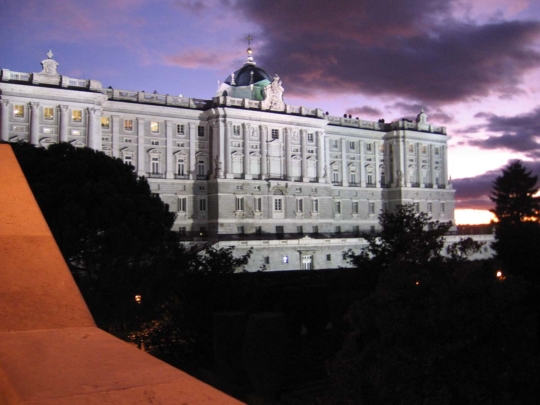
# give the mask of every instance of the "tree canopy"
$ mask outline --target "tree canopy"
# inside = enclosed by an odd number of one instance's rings
[[[495,208],[491,211],[499,218],[495,228],[495,241],[492,246],[497,253],[497,257],[501,262],[504,270],[508,273],[518,274],[523,276],[529,281],[536,284],[540,284],[540,272],[537,267],[540,260],[540,252],[538,248],[538,240],[540,240],[539,206],[538,199],[534,197],[538,190],[537,184],[538,176],[533,176],[520,161],[516,161],[507,166],[493,184],[493,190],[491,199],[495,204]]]
[[[498,177],[493,183],[493,191],[490,198],[495,204],[495,208],[490,211],[495,214],[499,221],[512,224],[518,224],[522,222],[538,219],[539,202],[533,197],[539,190],[537,186],[538,176],[533,176],[531,172],[527,170],[520,161],[515,161],[502,170],[502,175]]]

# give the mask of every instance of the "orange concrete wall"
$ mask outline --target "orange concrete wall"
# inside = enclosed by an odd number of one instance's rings
[[[0,144],[0,405],[174,405],[178,404],[189,405],[242,405],[238,401],[97,328],[39,209],[9,145]]]

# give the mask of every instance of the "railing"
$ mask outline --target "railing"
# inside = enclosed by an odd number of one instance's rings
[[[174,175],[175,179],[189,179],[189,175],[185,174],[176,174]]]
[[[200,174],[196,175],[196,179],[199,180],[208,180],[209,176],[207,175],[198,175]]]
[[[147,173],[147,177],[150,178],[164,178],[164,174],[163,173],[151,172],[152,173]]]
[[[332,185],[337,186],[342,186],[342,182],[340,181],[332,181]]]
[[[374,183],[366,183],[366,187],[373,188],[377,187],[376,186],[376,184]]]

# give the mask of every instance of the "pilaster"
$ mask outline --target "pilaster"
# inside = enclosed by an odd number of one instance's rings
[[[189,171],[190,179],[196,180],[197,176],[196,167],[196,140],[197,132],[196,134],[197,128],[195,123],[188,123],[189,140],[190,144],[189,145],[189,151],[190,155],[189,162]]]
[[[140,177],[145,175],[145,162],[146,164],[145,157],[145,118],[137,118],[137,140],[138,144],[137,151],[138,156],[137,157],[137,173]]]
[[[341,145],[341,149],[342,177],[342,186],[348,186],[349,182],[347,166],[347,142],[346,138],[342,138],[340,139]]]
[[[10,101],[6,99],[1,99],[0,102],[0,110],[1,108],[0,117],[1,121],[0,125],[1,135],[1,140],[4,141],[8,141],[9,139],[9,109]]]
[[[58,109],[60,115],[59,120],[60,120],[59,131],[59,138],[60,142],[68,142],[68,127],[69,119],[68,115],[69,107],[68,105],[60,105],[59,104]]]
[[[112,145],[112,156],[118,158],[119,156],[119,146],[120,136],[119,132],[120,124],[120,120],[119,116],[115,115],[114,114],[111,118],[112,122],[111,121]]]
[[[267,151],[268,133],[268,127],[266,126],[260,125],[260,133],[261,155],[261,169],[260,167],[261,175],[262,180],[266,179],[267,175],[268,161]]]
[[[234,178],[232,171],[232,165],[231,146],[231,142],[232,122],[226,122],[225,125],[225,178]]]
[[[173,131],[174,123],[171,121],[167,120],[165,121],[166,143],[166,147],[165,154],[166,164],[165,179],[174,179],[173,149],[172,144]]]
[[[305,182],[309,182],[309,177],[307,171],[307,150],[306,152],[307,144],[307,130],[303,129],[300,131],[301,141],[301,158],[302,156],[301,165],[301,171],[302,181]]]
[[[249,123],[245,123],[242,125],[243,129],[243,151],[244,157],[243,161],[244,179],[252,179],[252,175],[250,171],[250,162],[249,147],[249,143],[251,126]]]
[[[39,102],[29,102],[30,110],[30,143],[34,145],[38,145],[39,141]]]
[[[324,155],[325,157],[324,138],[324,131],[316,131],[317,143],[317,172],[318,182],[321,183],[325,182],[325,160]]]

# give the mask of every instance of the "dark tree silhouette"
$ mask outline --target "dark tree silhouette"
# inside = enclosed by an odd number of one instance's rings
[[[537,246],[540,239],[540,225],[538,219],[539,204],[534,195],[538,190],[536,186],[538,177],[531,174],[520,162],[516,161],[512,163],[503,170],[501,175],[493,182],[493,192],[491,198],[496,205],[492,212],[499,218],[495,230],[496,241],[492,245],[497,253],[497,257],[501,262],[505,272],[522,275],[529,281],[535,284],[540,284],[540,272],[538,268],[540,257],[540,251]]]
[[[539,205],[538,201],[533,197],[539,189],[536,185],[539,176],[532,176],[531,171],[527,171],[520,161],[515,161],[502,170],[502,175],[497,178],[494,182],[492,196],[489,197],[496,205],[492,211],[496,216],[500,223],[519,224],[526,221],[537,220]]]

